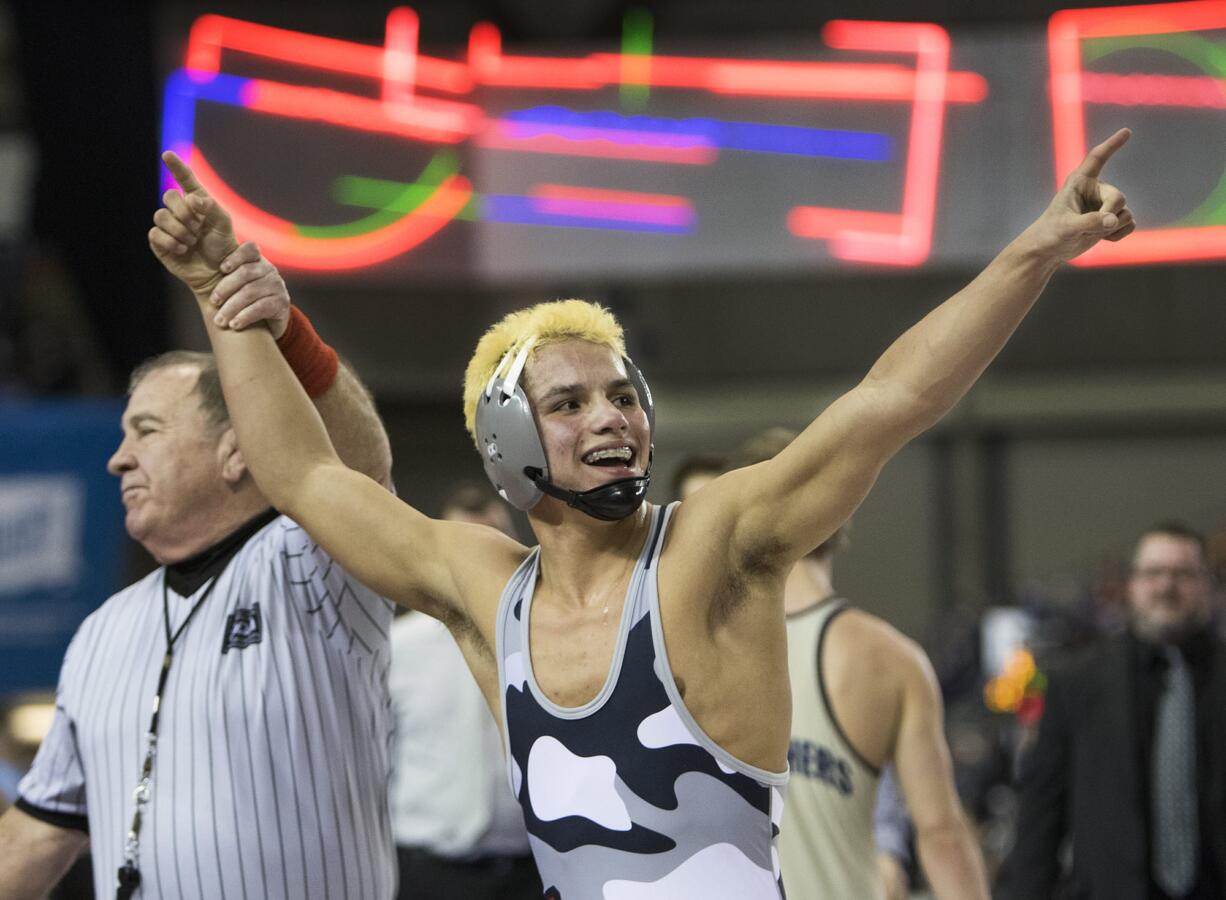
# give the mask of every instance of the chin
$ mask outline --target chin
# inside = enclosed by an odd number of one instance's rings
[[[138,510],[131,510],[125,518],[125,528],[129,536],[135,541],[144,545],[154,530],[153,524],[149,522],[147,517],[141,515]]]
[[[146,533],[147,529],[136,515],[129,512],[125,518],[125,528],[130,538],[138,542],[142,540]]]
[[[1142,635],[1152,640],[1164,643],[1177,643],[1202,628],[1203,622],[1196,616],[1189,615],[1178,618],[1151,619],[1140,624],[1139,630]]]

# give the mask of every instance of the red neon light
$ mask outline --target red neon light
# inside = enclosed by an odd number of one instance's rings
[[[827,240],[839,237],[846,232],[899,233],[903,227],[901,214],[818,207],[795,207],[788,213],[787,224],[790,231],[799,237]]]
[[[798,207],[788,212],[787,225],[798,236],[830,240],[832,254],[843,259],[897,265],[918,265],[930,254],[948,70],[949,44],[948,34],[936,25],[835,21],[828,24],[823,35],[829,45],[839,48],[916,54],[912,116],[901,215]]]
[[[625,144],[601,139],[573,140],[550,134],[520,137],[510,132],[504,123],[492,122],[475,139],[478,146],[527,152],[649,162],[703,165],[713,164],[718,154],[717,148],[709,146],[670,147],[645,144]]]
[[[916,72],[901,65],[865,63],[786,62],[652,56],[650,76],[642,82],[654,87],[704,89],[715,93],[800,98],[906,102],[914,97]],[[987,81],[975,72],[950,73],[947,102],[978,103],[988,95]],[[595,54],[588,58],[612,67],[623,58],[613,54]]]
[[[1118,104],[1123,97],[1137,98],[1138,87],[1149,97],[1151,89],[1160,84],[1171,92],[1161,105],[1196,106],[1211,104],[1188,101],[1210,99],[1203,82],[1221,83],[1209,78],[1172,79],[1168,76],[1136,75],[1117,76],[1082,72],[1081,41],[1092,38],[1175,33],[1226,28],[1226,0],[1193,0],[1176,3],[1061,11],[1051,17],[1048,31],[1055,159],[1057,182],[1077,167],[1087,150],[1083,105],[1088,101]],[[1077,266],[1099,266],[1226,258],[1226,226],[1206,226],[1194,228],[1138,229],[1123,243],[1102,242],[1072,262]]]
[[[571,200],[634,205],[655,205],[669,207],[690,207],[691,203],[687,198],[676,195],[636,192],[543,183],[535,186],[531,192],[531,196],[546,199]]]
[[[379,79],[383,77],[383,48],[278,28],[216,15],[205,15],[196,20],[189,35],[186,68],[212,72],[219,72],[222,48],[255,56],[269,58],[311,69],[339,72]]]
[[[384,48],[302,33],[215,15],[205,15],[196,20],[190,31],[185,68],[208,72],[219,72],[222,49],[299,65],[309,69],[329,71],[381,80],[385,73]],[[467,64],[416,54],[416,82],[419,86],[450,93],[468,93],[473,86]],[[396,8],[389,13],[389,21],[404,9],[415,16],[408,8]],[[400,36],[400,22],[392,25],[393,35]]]
[[[499,30],[490,23],[478,23],[470,33],[467,61],[462,63],[422,55],[417,52],[417,16],[407,7],[393,9],[388,16],[388,47],[377,47],[300,33],[214,15],[203,16],[194,23],[189,39],[186,68],[207,72],[218,72],[222,48],[320,70],[338,72],[383,80],[388,70],[387,53],[412,55],[417,87],[464,94],[479,84],[490,86],[593,90],[620,84],[628,68],[634,73],[634,83],[652,87],[688,88],[749,95],[878,101],[909,101],[914,95],[915,72],[898,65],[755,61],[714,58],[650,56],[650,67],[643,68],[644,57],[597,53],[581,58],[503,56]],[[947,102],[976,103],[987,97],[987,81],[975,72],[953,72],[948,77]],[[835,49],[892,49],[849,46]],[[413,81],[398,77],[397,82],[411,86]]]
[[[298,86],[275,82],[253,80],[246,96],[248,109],[293,118],[321,121],[347,128],[388,134],[409,139],[454,144],[470,137],[482,115],[480,108],[425,98],[415,98],[411,104],[394,104],[322,88]]]
[[[1081,77],[1082,101],[1127,106],[1153,106],[1226,109],[1226,80],[1203,76],[1186,76],[1127,74],[1083,73]]]
[[[478,80],[483,78],[486,73],[497,68],[501,55],[502,42],[499,30],[492,23],[483,22],[475,24],[470,33],[468,47],[468,67]]]
[[[651,205],[646,206],[583,200],[533,198],[533,205],[540,213],[549,215],[599,219],[610,221],[661,225],[675,227],[686,227],[692,222],[692,210],[686,207]]]
[[[1080,41],[1077,22],[1067,14],[1059,12],[1053,15],[1049,23],[1049,57],[1051,69],[1051,91],[1054,120],[1054,148],[1057,180],[1075,169],[1084,155],[1087,145],[1082,114]]]
[[[1224,27],[1223,15],[1226,11],[1226,5],[1218,0],[1188,0],[1188,2],[1161,3],[1135,6],[1122,6],[1060,11],[1052,16],[1052,25],[1059,19],[1072,19],[1081,39],[1105,37],[1161,34],[1218,29]]]
[[[611,83],[603,64],[587,59],[536,57],[507,57],[502,54],[501,34],[492,23],[479,23],[471,29],[468,50],[468,62],[475,81],[489,86],[595,90]]]
[[[385,51],[383,55],[382,94],[385,102],[393,104],[413,103],[418,51],[419,23],[416,12],[406,7],[390,10],[386,23],[385,40]]]
[[[1138,230],[1124,242],[1102,242],[1077,261],[1088,267],[1133,264],[1148,264],[1173,261],[1196,261],[1220,259],[1226,256],[1226,226],[1204,226],[1200,227]],[[1145,239],[1139,247],[1128,245],[1142,234]]]
[[[298,234],[292,224],[253,206],[223,182],[200,152],[193,149],[190,164],[201,182],[215,199],[229,211],[236,232],[242,239],[256,241],[268,258],[280,266],[311,270],[341,270],[370,266],[407,252],[439,231],[457,215],[471,199],[472,187],[467,179],[457,174],[448,178],[416,209],[385,228],[365,234],[341,238],[310,238]]]

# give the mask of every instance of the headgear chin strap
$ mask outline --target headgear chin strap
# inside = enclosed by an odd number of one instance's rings
[[[540,469],[533,467],[525,467],[524,473],[543,493],[562,501],[569,506],[595,518],[606,521],[619,521],[634,513],[645,500],[651,482],[650,467],[644,475],[619,479],[600,486],[583,491],[573,491],[555,485],[547,480]]]
[[[549,479],[548,464],[528,398],[519,382],[534,341],[530,339],[503,356],[478,400],[476,411],[476,436],[487,476],[500,495],[518,509],[528,511],[547,494],[586,514],[605,521],[616,521],[632,514],[644,501],[650,482],[650,455],[644,475],[614,481],[586,491],[572,491],[553,484]],[[628,378],[634,388],[654,435],[654,409],[651,393],[641,373],[628,357],[622,357]]]

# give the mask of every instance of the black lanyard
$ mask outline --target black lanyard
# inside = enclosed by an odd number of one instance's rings
[[[146,754],[141,769],[141,778],[133,794],[134,811],[131,826],[126,838],[124,851],[125,862],[117,871],[116,900],[129,900],[140,884],[141,876],[138,865],[139,851],[139,838],[143,808],[149,801],[151,794],[151,779],[156,751],[158,725],[163,693],[173,659],[173,646],[212,591],[220,577],[220,572],[210,582],[178,628],[171,634],[168,593],[164,575],[163,582],[163,620],[166,639],[166,649],[152,705],[151,719],[146,737]]]

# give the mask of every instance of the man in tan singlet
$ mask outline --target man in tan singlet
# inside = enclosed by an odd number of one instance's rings
[[[779,840],[782,869],[790,900],[820,900],[848,897],[876,900],[885,896],[873,835],[873,815],[882,769],[891,762],[896,768],[914,824],[921,864],[938,900],[985,900],[989,895],[982,857],[956,794],[943,726],[942,704],[934,675],[924,651],[883,620],[853,608],[835,594],[832,582],[833,556],[847,542],[841,529],[794,566],[784,586],[793,702],[789,793]],[[795,439],[796,433],[776,427],[751,438],[733,458],[733,466],[750,466],[775,457]]]

